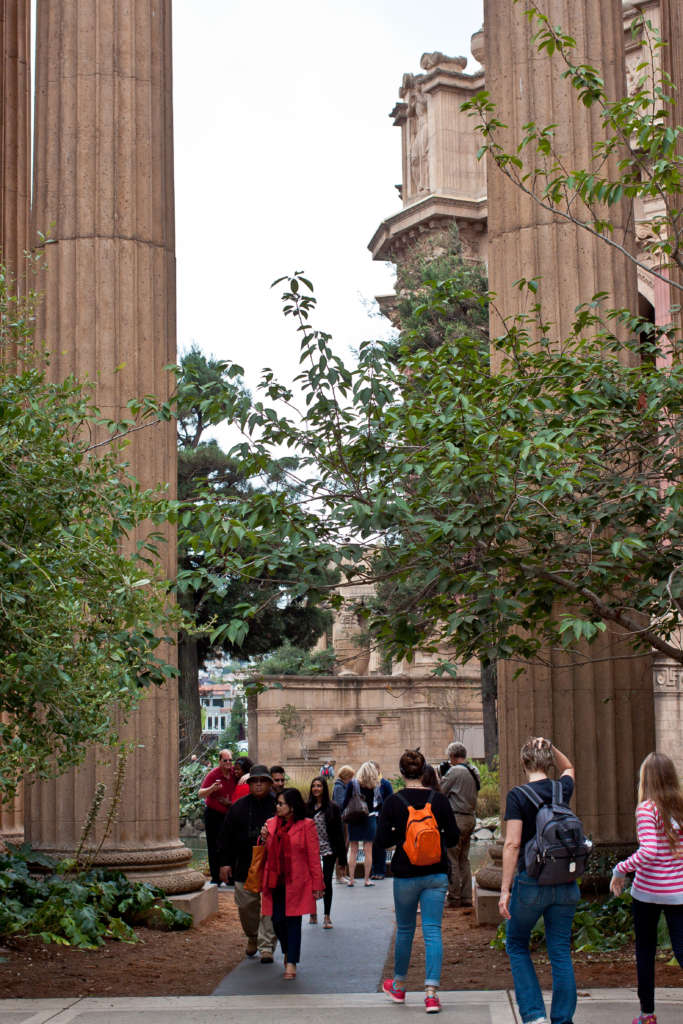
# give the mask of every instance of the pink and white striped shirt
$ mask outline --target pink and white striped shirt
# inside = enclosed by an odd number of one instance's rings
[[[671,905],[683,903],[683,827],[677,826],[680,850],[679,857],[673,855],[658,812],[652,801],[645,801],[636,808],[638,849],[629,857],[615,866],[614,873],[622,876],[635,870],[635,878],[631,891],[633,897],[643,902]]]

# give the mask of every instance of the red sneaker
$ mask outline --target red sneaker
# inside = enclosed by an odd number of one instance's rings
[[[392,979],[388,979],[383,982],[382,990],[391,1000],[399,1004],[405,1004],[405,990],[397,987]]]
[[[436,995],[425,997],[425,1009],[427,1013],[437,1013],[441,1011],[441,1005],[439,997]]]

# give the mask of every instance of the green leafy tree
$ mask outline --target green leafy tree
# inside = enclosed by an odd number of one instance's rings
[[[238,692],[234,699],[231,711],[230,721],[228,727],[221,735],[219,739],[219,748],[230,747],[241,741],[245,740],[246,736],[246,711],[243,699]]]
[[[438,315],[460,302],[484,306],[491,298],[450,277],[424,282],[427,297],[407,312],[415,319],[398,344],[365,343],[350,367],[333,351],[330,335],[312,325],[316,302],[310,282],[299,273],[284,281],[283,310],[294,322],[301,348],[300,408],[296,407],[293,388],[264,371],[260,398],[240,420],[246,438],[230,454],[247,465],[264,466],[283,445],[297,458],[298,496],[250,494],[221,525],[221,555],[232,574],[264,579],[295,562],[300,568],[293,593],[321,600],[327,592],[320,566],[337,565],[345,582],[382,584],[382,601],[366,608],[368,631],[392,658],[411,657],[415,649],[446,644],[458,657],[525,662],[544,659],[548,648],[577,663],[590,657],[590,642],[613,629],[638,653],[654,650],[683,663],[678,637],[683,613],[681,480],[683,372],[680,337],[674,328],[657,328],[627,310],[610,310],[606,296],[587,296],[566,338],[557,336],[537,299],[537,280],[519,282],[528,295],[528,312],[507,320],[504,333],[484,344],[479,329],[446,330]],[[624,199],[660,198],[648,256],[665,264],[655,275],[680,272],[681,129],[675,120],[671,83],[651,57],[661,45],[643,20],[638,27],[646,46],[635,97],[609,99],[597,70],[572,61],[573,39],[549,23],[538,4],[528,5],[538,48],[559,57],[581,103],[599,109],[605,131],[590,167],[574,168],[569,155],[556,152],[553,126],[528,125],[515,153],[498,145],[500,122],[486,93],[470,101],[484,137],[482,151],[547,210],[619,247],[604,209]],[[624,153],[617,163],[604,159],[613,152]],[[237,609],[246,623],[252,608]]]
[[[46,354],[33,345],[34,297],[16,299],[4,271],[0,273],[0,577],[3,583],[0,604],[0,748],[0,798],[11,797],[20,778],[27,772],[43,778],[59,774],[81,761],[90,743],[116,743],[118,726],[135,706],[146,685],[164,683],[173,674],[159,647],[178,627],[155,555],[163,538],[158,529],[170,513],[163,493],[141,490],[124,462],[125,437],[143,406],[131,401],[131,419],[117,423],[104,420],[92,401],[92,387],[72,377],[55,384],[46,375]],[[170,417],[170,409],[146,402],[150,415]]]
[[[334,649],[327,649],[312,652],[307,649],[303,649],[287,642],[262,660],[256,667],[254,671],[260,675],[332,675],[336,661]]]
[[[277,528],[277,495],[296,493],[282,460],[270,459],[264,464],[246,463],[225,453],[214,439],[206,439],[206,430],[242,421],[250,414],[251,400],[240,379],[240,368],[226,362],[210,359],[194,348],[184,356],[179,367],[177,408],[179,449],[178,489],[180,505],[178,540],[179,550],[178,596],[191,624],[179,636],[181,732],[181,755],[189,753],[199,741],[201,725],[198,685],[200,668],[209,653],[219,650],[242,658],[263,655],[289,639],[307,648],[313,645],[329,621],[329,613],[304,596],[292,594],[290,582],[297,574],[296,559],[288,566],[253,579],[245,572],[233,573],[219,554],[227,524],[257,492],[274,502],[272,527]],[[239,536],[241,526],[230,527],[232,538]]]

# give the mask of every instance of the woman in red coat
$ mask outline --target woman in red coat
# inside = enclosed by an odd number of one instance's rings
[[[317,900],[323,896],[324,889],[317,832],[314,822],[306,816],[305,804],[299,791],[288,787],[277,798],[276,817],[269,819],[263,827],[262,835],[266,842],[266,855],[262,887],[262,914],[271,916],[274,930],[284,953],[285,965],[284,979],[293,980],[296,976],[296,966],[300,958],[302,915],[315,913]]]

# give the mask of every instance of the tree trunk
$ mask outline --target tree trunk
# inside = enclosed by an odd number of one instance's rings
[[[179,675],[178,683],[179,695],[179,752],[181,760],[189,756],[199,742],[201,734],[201,713],[199,697],[199,661],[197,641],[191,638],[183,631],[179,634],[178,653]]]
[[[492,766],[493,760],[498,754],[497,689],[497,667],[496,662],[487,662],[481,661],[481,684],[485,757],[488,765]]]

